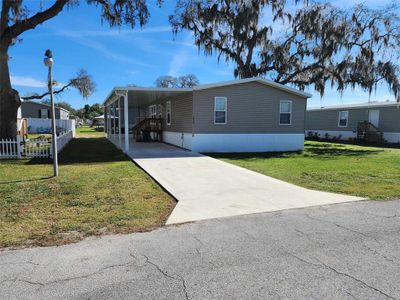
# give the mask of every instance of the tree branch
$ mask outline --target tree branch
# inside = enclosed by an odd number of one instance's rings
[[[16,38],[22,33],[28,30],[33,29],[38,25],[52,18],[58,14],[70,0],[56,0],[54,4],[46,10],[41,12],[37,13],[31,17],[21,21],[17,21],[13,26],[7,28],[4,34],[11,38]]]
[[[20,97],[24,100],[42,99],[43,98],[46,96],[50,95],[49,91],[40,95],[35,95],[23,97]],[[69,83],[58,90],[53,92],[53,94],[57,94],[62,93],[62,92],[73,84],[71,81],[70,83]]]
[[[0,24],[0,36],[1,38],[3,34],[6,29],[7,29],[9,17],[9,14],[11,6],[11,1],[9,0],[3,0],[2,5],[1,15]]]

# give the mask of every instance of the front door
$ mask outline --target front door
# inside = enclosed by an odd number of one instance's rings
[[[373,125],[378,128],[379,126],[379,110],[370,110],[369,113],[369,122]]]

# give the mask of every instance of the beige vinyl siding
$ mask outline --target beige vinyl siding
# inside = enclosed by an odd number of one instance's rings
[[[163,116],[163,129],[166,131],[192,133],[193,127],[192,121],[193,119],[193,92],[182,94],[172,97],[168,97],[152,104],[157,104],[158,109],[158,104],[162,104]],[[166,102],[171,100],[171,125],[167,125],[166,120]]]
[[[193,100],[194,122],[194,129],[195,133],[304,133],[304,126],[306,103],[306,99],[281,90],[275,89],[256,82],[250,82],[241,84],[194,91]],[[215,97],[227,97],[227,124],[214,124],[214,105]],[[292,100],[292,120],[291,125],[279,125],[280,100]]]
[[[393,106],[391,107],[387,107],[379,108],[380,112],[379,123],[379,127],[381,131],[386,132],[400,132],[400,110],[397,106]]]
[[[368,108],[363,108],[350,108],[336,109],[314,110],[307,111],[306,116],[306,130],[344,131],[356,131],[358,122],[368,121]],[[400,110],[395,106],[388,107],[374,107],[370,110],[380,110],[379,121],[379,129],[384,132],[400,132]],[[349,111],[348,126],[346,127],[339,127],[338,125],[339,111]]]

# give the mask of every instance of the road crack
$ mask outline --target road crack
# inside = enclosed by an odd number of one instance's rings
[[[174,275],[176,276],[169,275],[167,271],[163,270],[159,265],[151,261],[146,255],[142,254],[142,256],[146,259],[146,263],[150,264],[151,265],[157,269],[162,275],[168,278],[176,281],[180,281],[182,285],[183,291],[186,299],[189,300],[190,298],[188,294],[187,288],[187,284],[183,276],[179,275]]]
[[[375,287],[368,284],[362,280],[342,271],[340,271],[333,267],[325,263],[319,259],[317,258],[313,258],[319,262],[317,263],[311,262],[296,255],[287,251],[285,251],[287,254],[306,264],[311,265],[313,266],[327,269],[337,274],[338,275],[344,276],[351,279],[368,288],[373,290],[378,293],[390,299],[392,299],[397,300],[394,297],[386,293]]]

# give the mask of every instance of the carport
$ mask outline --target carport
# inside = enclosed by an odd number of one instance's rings
[[[161,119],[165,117],[163,113],[166,109],[158,105],[156,111],[150,112],[149,107],[153,104],[161,99],[170,98],[187,93],[193,92],[192,88],[147,88],[141,87],[129,86],[127,87],[117,87],[112,90],[104,102],[105,116],[105,130],[107,138],[127,154],[129,154],[132,146],[134,146],[132,129],[144,119],[156,116],[156,118]]]

